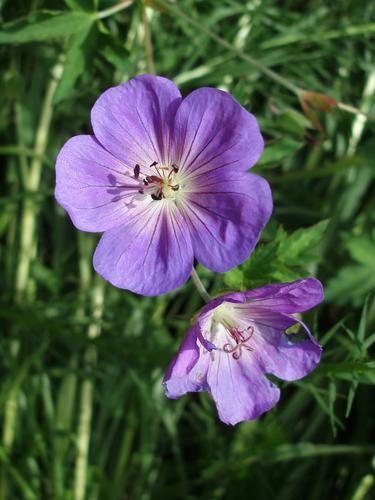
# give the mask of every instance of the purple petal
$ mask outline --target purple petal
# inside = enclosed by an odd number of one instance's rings
[[[235,177],[224,175],[218,176],[216,180],[211,182],[210,187],[202,185],[197,192],[191,193],[181,207],[189,224],[196,259],[206,267],[215,272],[225,272],[246,260],[255,246],[265,225],[270,217],[272,210],[272,198],[268,183],[260,177],[252,174],[238,173]]]
[[[316,367],[320,360],[322,349],[315,341],[305,340],[293,344],[282,331],[262,325],[256,324],[256,334],[254,337],[255,352],[257,357],[265,372],[274,375],[282,380],[291,381],[297,380],[304,377]]]
[[[202,88],[193,92],[183,100],[176,113],[174,129],[175,135],[173,143],[174,151],[174,162],[178,164],[182,171],[196,175],[216,169],[233,168],[237,171],[246,171],[256,163],[263,150],[263,140],[255,117],[248,112],[230,95],[222,91],[211,88]]]
[[[308,278],[306,279],[298,280],[291,283],[275,284],[264,286],[245,293],[246,299],[251,301],[253,307],[259,309],[268,309],[274,312],[288,313],[291,314],[305,311],[312,308],[324,300],[324,293],[322,285],[316,278]]]
[[[244,352],[240,360],[236,360],[229,354],[217,351],[213,351],[211,355],[213,359],[210,363],[207,378],[208,385],[213,398],[216,404],[219,416],[224,423],[234,425],[242,421],[254,419],[272,408],[278,402],[280,395],[280,390],[267,379],[261,366],[258,362],[253,352]]]
[[[131,171],[120,161],[103,148],[93,136],[82,135],[74,137],[65,143],[57,158],[56,167],[56,182],[55,197],[62,207],[67,211],[76,227],[84,231],[101,232],[120,224],[124,214],[127,210],[126,201],[137,192],[138,183],[131,176]]]
[[[131,211],[127,218],[126,223],[108,231],[102,237],[94,255],[94,269],[116,287],[128,289],[141,295],[159,295],[180,287],[188,278],[192,270],[193,254],[190,236],[177,209],[173,205],[167,204],[163,201],[155,202],[150,199]]]
[[[207,367],[208,369],[209,353],[206,351],[205,353],[201,352],[197,342],[198,330],[199,326],[195,325],[190,329],[183,342],[176,356],[168,368],[164,379],[163,384],[167,397],[174,399],[178,398],[188,392],[197,392],[207,390],[206,377]]]
[[[96,102],[92,110],[91,119],[95,135],[104,147],[131,167],[140,164],[142,168],[148,166],[155,161],[162,163],[168,162],[170,135],[170,123],[181,100],[181,95],[175,84],[166,78],[150,75],[142,75],[128,81],[127,83],[111,88],[103,93]]]

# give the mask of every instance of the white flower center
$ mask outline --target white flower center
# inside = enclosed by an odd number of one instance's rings
[[[176,201],[183,191],[184,185],[184,179],[179,171],[179,167],[174,164],[167,166],[153,162],[150,167],[154,173],[151,175],[146,175],[141,172],[141,167],[137,164],[134,169],[134,177],[140,181],[139,193],[143,195],[149,195],[154,201],[167,200]]]
[[[250,341],[254,333],[254,327],[246,325],[243,320],[239,316],[239,308],[232,303],[224,302],[213,311],[212,320],[210,331],[211,335],[210,341],[216,344],[218,350],[230,355],[236,360],[240,359],[243,350],[254,351],[254,348],[250,346]]]

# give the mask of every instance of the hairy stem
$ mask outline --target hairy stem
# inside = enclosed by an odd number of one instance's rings
[[[211,297],[208,293],[200,279],[195,269],[193,268],[191,275],[191,277],[199,293],[204,301],[208,303],[211,299]]]

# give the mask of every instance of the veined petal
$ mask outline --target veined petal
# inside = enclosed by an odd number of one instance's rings
[[[246,171],[256,163],[263,150],[263,140],[255,117],[244,109],[230,94],[213,88],[202,88],[192,92],[183,100],[176,113],[174,126],[173,155],[174,162],[180,167],[182,172],[196,175],[216,169],[232,168],[238,171]]]
[[[235,360],[232,356],[220,351],[213,351],[211,354],[211,360],[208,371],[207,378],[209,389],[216,404],[219,416],[224,423],[234,425],[242,421],[254,419],[272,408],[278,401],[280,397],[280,390],[267,379],[253,352],[244,352],[240,360]]]
[[[307,278],[289,283],[275,284],[265,286],[249,291],[245,293],[246,299],[250,301],[253,307],[259,310],[265,309],[277,312],[291,314],[305,311],[312,308],[324,300],[324,293],[322,285],[319,280],[312,278]]]
[[[94,269],[115,286],[129,290],[142,295],[159,295],[175,289],[182,285],[188,278],[192,270],[193,258],[193,252],[189,233],[182,220],[181,216],[175,206],[163,200],[156,202],[150,199],[130,212],[124,224],[106,232],[101,239],[94,255]]]
[[[137,191],[138,183],[131,175],[131,171],[120,161],[103,148],[93,136],[83,135],[74,137],[65,143],[57,158],[56,165],[56,181],[55,196],[60,205],[66,210],[77,228],[84,231],[101,232],[111,228],[121,223],[128,208],[128,204]]]
[[[203,185],[194,192],[190,193],[182,205],[182,209],[186,220],[188,221],[193,243],[195,257],[202,264],[211,270],[217,272],[225,272],[246,260],[255,246],[265,225],[268,221],[272,211],[272,197],[268,183],[262,178],[253,174],[239,173],[234,177],[226,175],[219,176],[208,185]]]
[[[92,110],[91,119],[95,135],[103,146],[117,157],[124,161],[128,166],[133,167],[137,164],[145,168],[155,161],[162,163],[167,162],[171,130],[171,121],[181,100],[180,92],[173,82],[165,78],[151,75],[141,75],[125,83],[107,90],[97,100]]]
[[[318,344],[310,340],[304,340],[297,343],[291,342],[283,332],[279,331],[271,331],[268,327],[258,325],[256,334],[254,338],[255,353],[265,372],[274,375],[279,378],[286,381],[294,381],[302,378],[315,369],[320,360],[322,349]]]
[[[207,390],[206,375],[208,367],[209,354],[207,350],[204,354],[203,348],[199,346],[197,340],[199,327],[195,324],[187,334],[176,356],[168,368],[164,379],[163,384],[167,397],[174,399],[178,398],[188,392],[197,392]]]

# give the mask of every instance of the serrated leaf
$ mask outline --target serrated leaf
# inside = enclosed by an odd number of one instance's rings
[[[280,282],[287,281],[292,281],[304,277],[309,274],[307,269],[310,264],[317,261],[318,257],[316,250],[328,225],[328,221],[324,220],[317,224],[308,228],[298,230],[288,236],[283,228],[279,226],[273,241],[266,244],[262,244],[257,247],[249,259],[243,264],[237,268],[226,273],[224,279],[227,285],[233,288],[250,288],[253,286],[260,286],[266,283],[276,281]]]
[[[37,41],[44,41],[78,33],[92,24],[95,20],[95,16],[82,12],[65,12],[56,14],[38,14],[21,21],[17,21],[8,25],[6,28],[0,31],[0,44],[25,43]]]
[[[307,265],[309,262],[314,260],[316,248],[321,240],[323,235],[326,230],[329,222],[325,220],[307,229],[306,228],[300,229],[296,231],[280,244],[280,253],[285,263],[292,266],[302,265]]]

